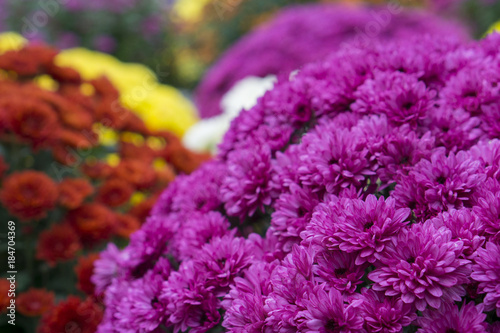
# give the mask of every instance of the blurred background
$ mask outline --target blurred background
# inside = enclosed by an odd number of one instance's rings
[[[159,71],[166,70],[169,74],[160,77],[161,82],[188,89],[194,88],[210,65],[214,63],[223,52],[245,34],[270,20],[285,6],[318,2],[341,2],[348,6],[363,6],[363,0],[334,1],[330,0],[179,0],[118,0],[102,1],[96,0],[30,1],[0,0],[0,29],[4,31],[16,31],[30,40],[40,40],[45,41],[61,49],[71,48],[77,46],[110,54],[122,61],[143,63]],[[471,29],[471,34],[475,37],[480,37],[498,18],[500,10],[500,2],[493,0],[402,0],[395,3],[405,6],[423,8],[445,17],[459,19]],[[372,0],[369,4],[383,4],[384,0]]]
[[[190,173],[217,152],[217,146],[232,120],[243,109],[248,109],[282,75],[291,75],[307,62],[318,61],[348,42],[369,44],[371,38],[387,39],[419,33],[446,34],[452,39],[478,39],[500,26],[500,0],[402,0],[398,1],[258,0],[0,0],[0,225],[11,220],[15,222],[15,252],[9,250],[7,225],[0,230],[0,312],[6,313],[11,298],[7,296],[12,284],[7,279],[7,264],[15,257],[17,314],[16,326],[9,325],[4,314],[0,317],[0,332],[54,332],[54,315],[43,317],[49,310],[67,318],[77,311],[94,311],[95,316],[82,332],[94,332],[102,316],[102,300],[92,281],[93,264],[109,241],[122,247],[144,221],[161,192],[177,176]]]

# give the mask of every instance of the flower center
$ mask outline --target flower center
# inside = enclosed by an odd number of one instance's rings
[[[333,319],[331,319],[326,323],[325,327],[325,331],[331,333],[336,333],[340,332],[342,327],[339,326],[337,322]]]
[[[443,176],[439,176],[441,177],[438,177],[436,181],[440,184],[444,184],[446,180],[447,179]]]
[[[338,268],[334,270],[335,275],[338,277],[342,277],[346,275],[347,269],[345,268]]]

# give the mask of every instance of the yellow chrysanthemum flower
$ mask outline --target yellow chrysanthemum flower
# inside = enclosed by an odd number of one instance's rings
[[[211,0],[178,0],[175,4],[173,8],[174,13],[176,17],[183,21],[194,23],[199,21],[202,19],[203,13],[205,6],[211,2]]]
[[[23,47],[26,43],[26,39],[17,33],[11,32],[0,33],[0,54],[10,50],[17,50]]]
[[[156,130],[170,130],[181,137],[189,128],[199,120],[193,104],[182,95],[177,89],[159,83],[155,74],[148,68],[140,64],[124,63],[110,55],[82,48],[75,48],[59,52],[56,61],[57,65],[70,67],[76,69],[84,79],[90,80],[103,75],[107,76],[120,93],[121,102],[145,121],[147,127]],[[0,34],[0,53],[13,49],[19,49],[27,42],[22,36],[13,33]],[[39,84],[49,89],[52,83],[39,80]]]
[[[498,32],[500,32],[500,21],[498,21],[492,25],[488,30],[486,34],[487,35],[495,31]]]
[[[139,64],[123,63],[110,55],[81,48],[65,50],[61,52],[56,59],[57,64],[74,68],[80,72],[83,78],[91,79],[105,74],[120,92],[122,103],[141,117],[145,122],[148,128],[156,130],[169,130],[181,136],[198,120],[194,106],[175,88],[158,83],[156,76],[148,67]]]

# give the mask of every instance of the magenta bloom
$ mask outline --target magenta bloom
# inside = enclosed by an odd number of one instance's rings
[[[380,263],[375,270],[367,276],[374,282],[373,289],[384,292],[386,296],[398,296],[405,304],[413,304],[419,311],[423,311],[427,306],[438,309],[443,303],[449,303],[460,300],[465,293],[465,289],[462,285],[468,282],[468,277],[471,271],[470,266],[470,260],[460,259],[463,249],[463,243],[459,241],[452,241],[452,232],[445,227],[437,229],[430,223],[414,224],[410,229],[402,229],[399,235],[387,246],[387,250],[381,256]]]
[[[374,166],[370,158],[368,149],[364,146],[360,136],[356,132],[345,129],[339,129],[333,121],[328,123],[319,125],[314,130],[303,137],[299,149],[300,153],[299,158],[301,163],[298,166],[298,173],[302,184],[311,187],[316,191],[324,191],[335,194],[341,190],[350,186],[357,188],[362,188],[366,183],[369,176],[375,175]]]
[[[412,168],[415,164],[423,158],[429,158],[435,145],[435,138],[428,132],[420,137],[416,132],[409,130],[409,126],[403,126],[401,127],[388,130],[386,135],[380,141],[373,145],[371,149],[374,150],[374,155],[377,156],[377,160],[380,165],[377,172],[383,185],[388,185],[395,182],[397,175],[402,174],[406,175]]]
[[[273,270],[279,262],[275,261],[271,263],[257,263],[253,265],[247,270],[244,278],[240,277],[235,278],[235,285],[231,287],[231,291],[226,296],[222,304],[226,311],[223,326],[231,332],[239,333],[254,332],[273,332],[273,328],[266,323],[267,312],[264,308],[265,299],[272,290],[270,279]]]
[[[496,310],[497,316],[500,316],[500,246],[491,242],[487,242],[485,248],[478,249],[476,258],[475,259],[475,263],[472,268],[473,271],[471,275],[472,279],[479,282],[478,291],[481,293],[486,294],[484,300],[484,304],[487,311]]]
[[[228,156],[228,173],[223,182],[221,190],[222,199],[226,202],[225,207],[228,214],[232,216],[236,216],[242,219],[246,216],[251,216],[255,213],[257,209],[263,210],[264,205],[270,205],[272,198],[269,184],[271,177],[271,155],[269,149],[263,147],[258,151],[246,150],[236,151]]]
[[[307,298],[304,302],[306,309],[297,315],[302,318],[303,322],[301,331],[305,331],[313,333],[321,333],[340,332],[351,333],[360,332],[363,324],[363,320],[356,308],[357,301],[352,304],[346,304],[341,293],[333,288],[328,291],[322,286],[317,286],[308,293]]]
[[[211,211],[205,214],[198,212],[187,214],[182,217],[185,220],[182,226],[174,236],[169,246],[174,257],[179,260],[185,260],[193,258],[196,258],[197,252],[206,244],[216,237],[222,237],[229,233],[229,223],[226,218],[219,213]]]
[[[94,273],[91,278],[92,283],[96,286],[96,293],[99,294],[103,292],[108,286],[110,286],[114,278],[118,277],[124,274],[124,261],[127,259],[124,252],[120,252],[114,243],[109,243],[106,249],[100,253],[100,257],[95,261],[94,266]]]
[[[151,215],[167,215],[171,213],[179,213],[196,210],[202,212],[207,212],[211,210],[215,210],[220,207],[222,203],[220,199],[220,188],[222,180],[226,173],[226,166],[217,161],[212,161],[204,164],[198,169],[188,176],[184,175],[178,176],[173,183],[169,185],[159,198],[158,203],[152,210]]]
[[[192,261],[186,261],[181,266],[178,272],[173,272],[169,279],[163,284],[162,293],[159,298],[161,302],[167,305],[168,323],[173,326],[174,332],[185,331],[190,327],[191,331],[199,333],[205,332],[216,325],[220,319],[220,315],[218,311],[220,307],[220,302],[211,291],[214,287],[207,287],[206,282],[206,276],[204,272],[195,269]]]
[[[409,304],[404,303],[401,299],[393,297],[387,297],[382,293],[369,289],[363,289],[362,294],[360,298],[361,302],[359,308],[364,319],[364,327],[367,332],[396,333],[401,332],[403,327],[409,326],[413,321],[417,317],[413,310],[413,307]]]
[[[473,199],[477,203],[473,208],[474,213],[476,213],[482,223],[482,228],[487,236],[492,240],[497,240],[500,236],[500,222],[499,218],[500,214],[500,183],[495,179],[488,179],[478,191]]]
[[[388,73],[386,72],[375,73],[375,78],[364,81],[366,82],[358,88],[355,94],[357,100],[352,106],[352,110],[355,112],[380,114],[384,112],[390,122],[398,125],[407,124],[414,126],[420,121],[426,118],[427,114],[433,110],[434,106],[432,101],[437,93],[427,88],[424,82],[418,80],[416,75],[397,72]]]
[[[194,261],[195,269],[204,272],[207,282],[206,286],[212,286],[219,297],[219,293],[225,294],[232,283],[235,277],[239,275],[242,270],[250,266],[253,255],[252,247],[250,242],[242,238],[229,235],[221,237],[217,237],[203,247],[198,253]]]
[[[440,214],[431,220],[435,227],[438,228],[445,226],[452,232],[452,239],[456,241],[463,241],[463,254],[465,258],[470,259],[474,258],[477,249],[482,246],[485,241],[483,229],[483,223],[476,214],[467,209],[464,208],[459,210],[452,210]]]
[[[355,254],[338,251],[322,251],[317,253],[315,259],[317,265],[313,266],[313,272],[317,277],[317,281],[326,283],[331,287],[346,293],[355,293],[357,286],[364,282],[362,280],[367,265],[355,265],[356,256]]]
[[[486,316],[483,312],[484,306],[481,304],[476,306],[474,303],[463,303],[460,309],[454,304],[445,304],[437,310],[428,309],[423,312],[423,316],[417,319],[418,326],[422,327],[416,332],[421,333],[435,333],[448,332],[487,333],[485,321]]]
[[[122,317],[122,321],[131,320],[126,326],[130,325],[130,328],[137,332],[152,332],[162,324],[168,312],[166,309],[167,305],[159,300],[162,290],[163,276],[150,271],[142,278],[132,282],[126,298],[122,301],[123,303],[121,306],[129,311],[129,316]]]
[[[395,202],[391,197],[385,201],[383,197],[378,199],[370,194],[365,200],[355,199],[341,199],[328,208],[322,205],[312,219],[303,235],[304,239],[311,241],[316,244],[320,244],[331,250],[338,250],[357,255],[355,263],[360,265],[366,262],[373,263],[380,258],[381,253],[385,252],[385,248],[406,224],[406,220],[410,213],[408,208],[395,209]],[[327,209],[321,214],[322,208]]]
[[[468,149],[484,135],[484,131],[480,129],[481,121],[478,117],[473,117],[467,112],[461,109],[456,109],[449,106],[445,106],[438,109],[434,112],[430,114],[428,120],[430,129],[438,144],[443,146],[449,151],[453,152],[459,150]]]
[[[301,239],[300,234],[305,228],[312,216],[313,211],[320,201],[317,194],[313,192],[308,188],[303,188],[293,182],[289,187],[289,191],[283,193],[276,202],[275,206],[275,210],[272,215],[271,225],[269,230],[279,239],[280,247],[286,252],[290,252],[293,245],[299,243]]]
[[[312,269],[313,259],[313,253],[305,248],[296,245],[283,261],[280,266],[276,267],[271,275],[270,279],[272,290],[266,299],[264,308],[268,314],[265,322],[271,327],[286,332],[293,332],[297,330],[302,321],[299,315],[301,311],[306,310],[305,302],[309,291],[315,283],[316,278],[313,273]]]
[[[407,176],[403,176],[400,181],[396,186],[393,196],[396,200],[399,207],[411,207],[417,217],[428,218],[434,216],[439,212],[471,206],[470,198],[474,190],[479,187],[486,178],[480,161],[475,160],[468,154],[462,151],[457,153],[446,156],[443,150],[439,149],[434,152],[430,160],[424,159],[417,163]]]

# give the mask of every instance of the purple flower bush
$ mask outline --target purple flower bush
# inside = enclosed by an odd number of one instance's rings
[[[104,290],[105,317],[98,332],[221,332],[456,332],[499,332],[500,298],[500,107],[500,34],[494,34],[481,41],[466,43],[448,36],[417,36],[388,42],[372,42],[368,49],[355,43],[346,45],[322,62],[309,64],[292,76],[281,76],[273,89],[267,92],[255,107],[235,119],[220,148],[219,156],[188,176],[180,176],[165,191],[142,228],[132,236],[130,244],[121,251],[111,244],[97,261],[93,278],[99,291]]]
[[[221,98],[238,81],[248,76],[264,77],[270,74],[284,73],[295,70],[312,61],[320,60],[346,42],[357,41],[367,42],[371,39],[388,40],[394,38],[406,38],[412,36],[416,31],[423,33],[451,35],[466,39],[468,35],[462,25],[450,22],[426,12],[399,8],[391,12],[388,6],[363,8],[350,7],[343,5],[321,4],[294,6],[282,11],[270,22],[244,37],[230,48],[207,73],[198,88],[195,96],[202,118],[211,117],[221,113],[220,104]]]

